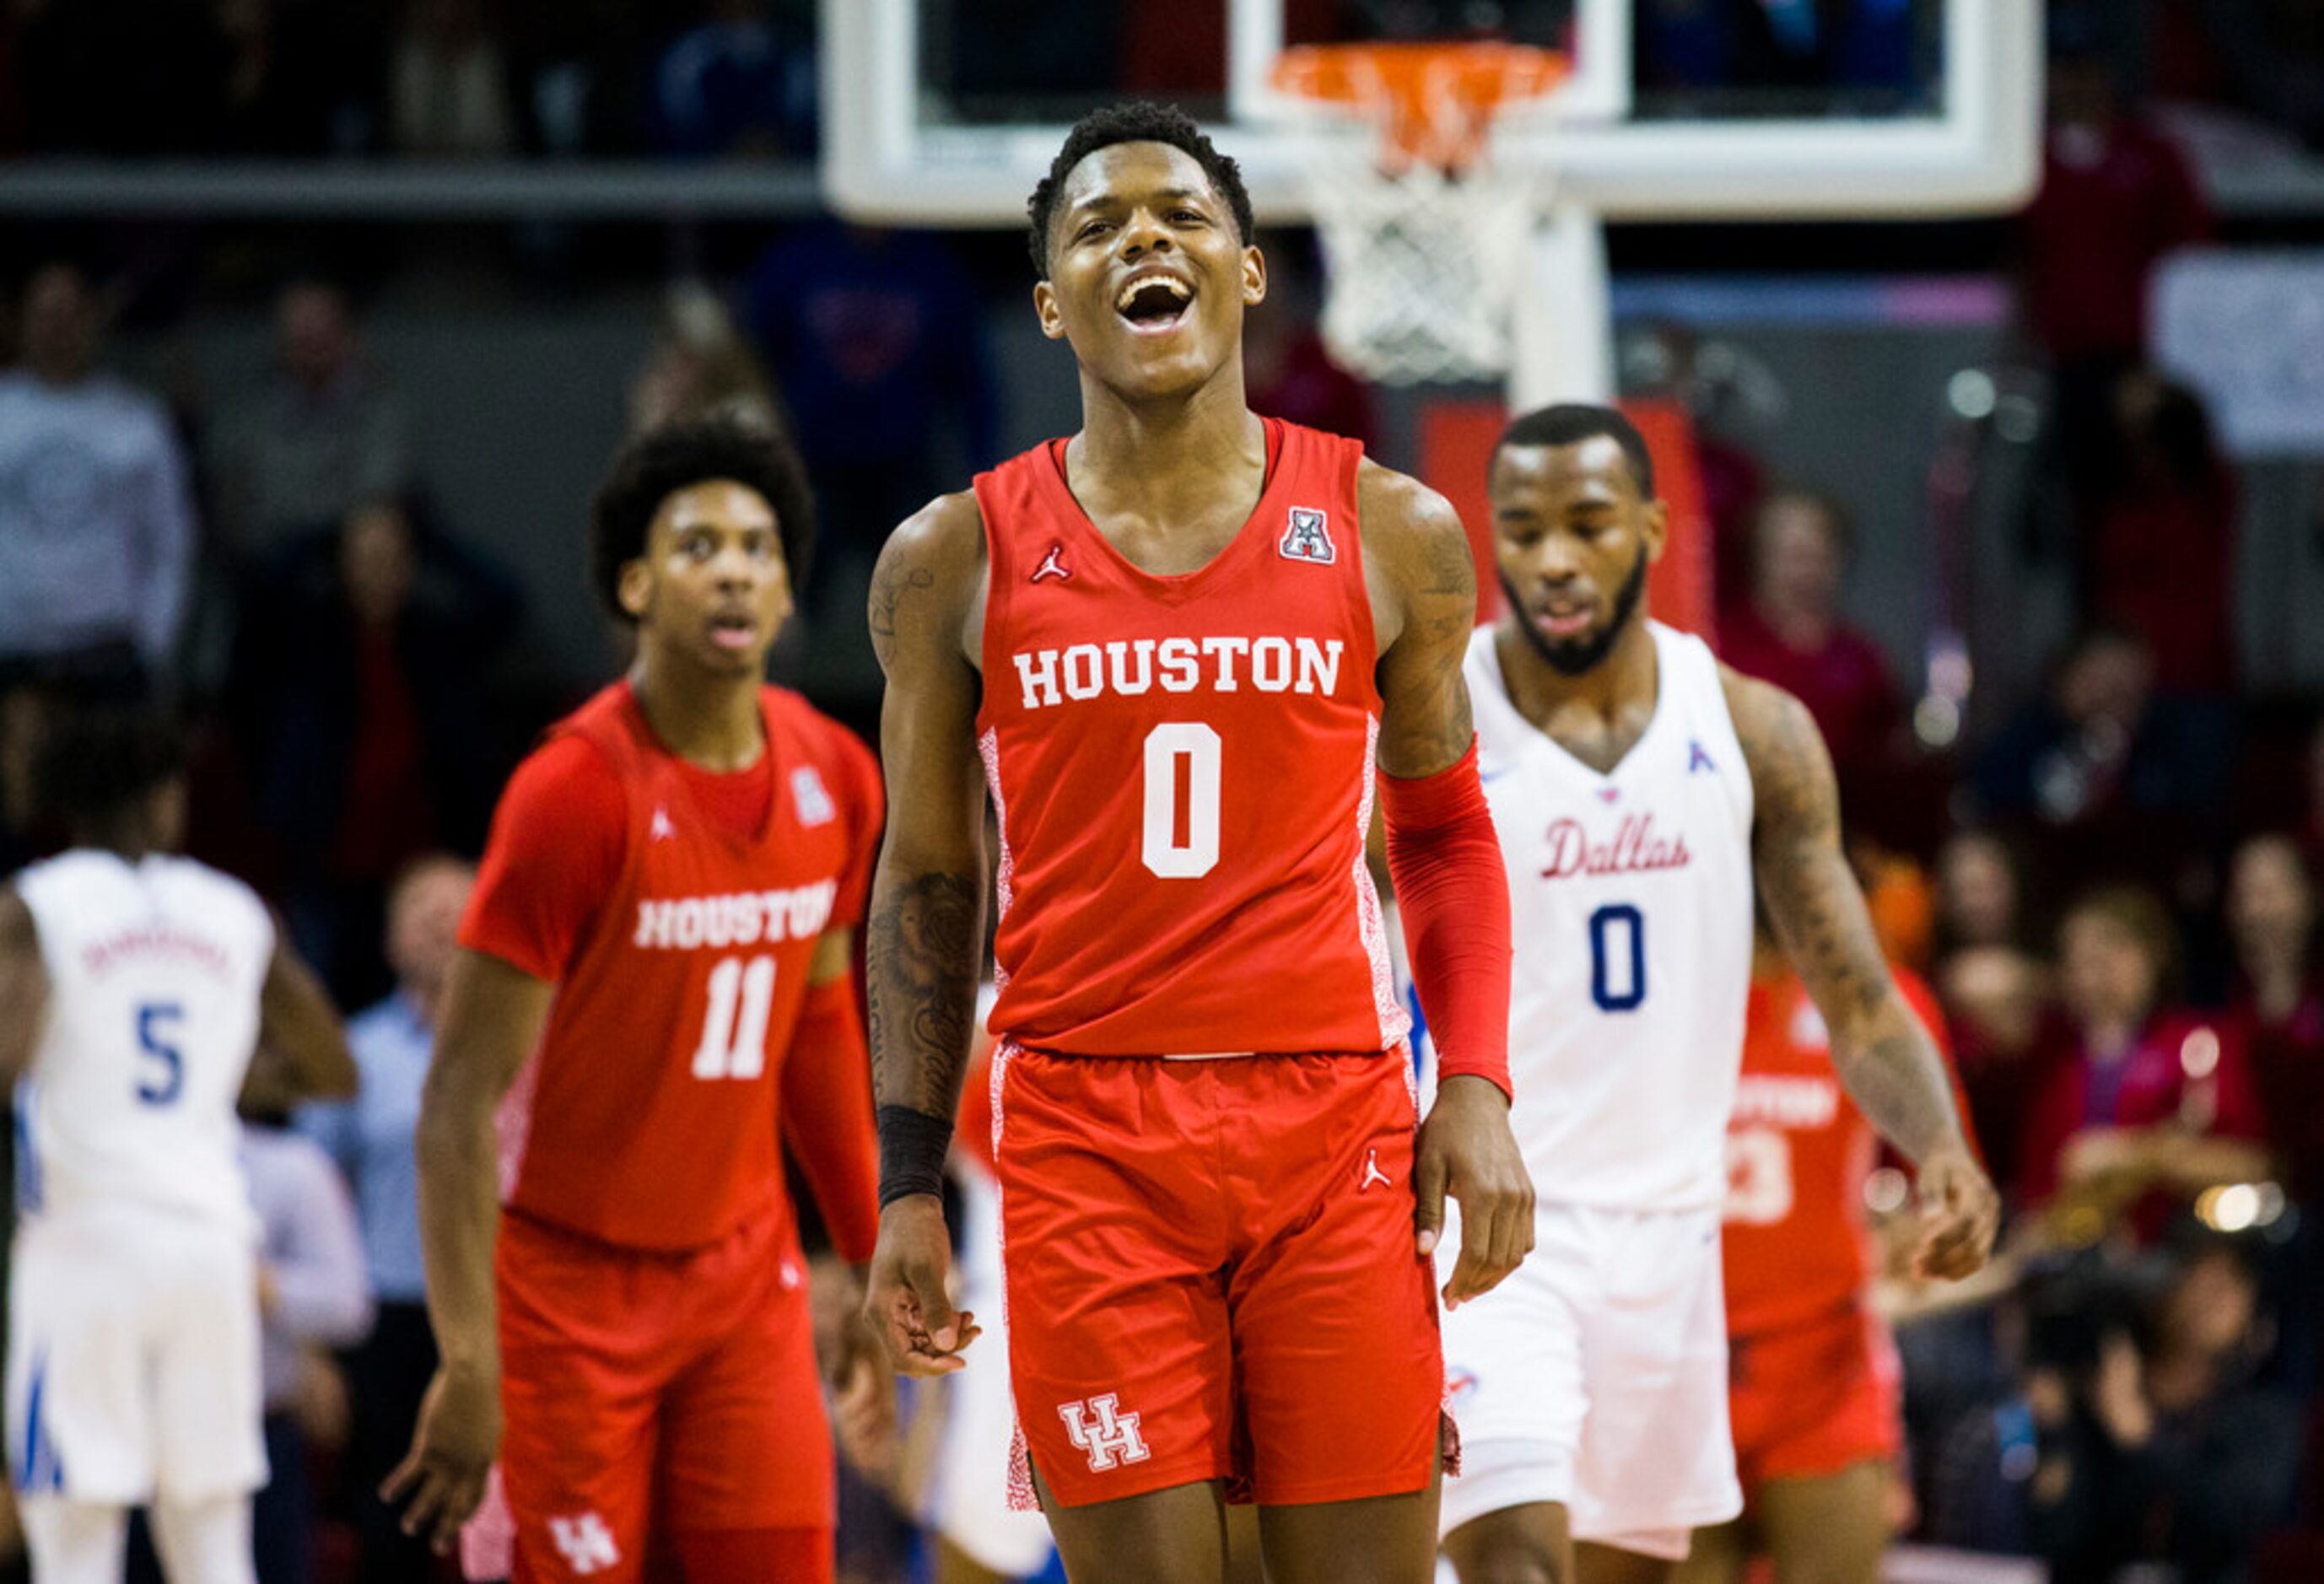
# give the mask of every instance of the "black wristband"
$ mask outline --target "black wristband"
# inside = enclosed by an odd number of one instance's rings
[[[951,1119],[935,1117],[906,1105],[879,1105],[876,1117],[880,1150],[879,1205],[883,1209],[895,1199],[919,1193],[942,1196],[943,1169],[954,1128]]]

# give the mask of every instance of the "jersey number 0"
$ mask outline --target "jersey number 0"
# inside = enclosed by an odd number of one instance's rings
[[[1222,778],[1222,741],[1213,727],[1200,723],[1171,723],[1155,726],[1144,744],[1142,861],[1150,872],[1162,879],[1199,879],[1215,867],[1219,858]]]

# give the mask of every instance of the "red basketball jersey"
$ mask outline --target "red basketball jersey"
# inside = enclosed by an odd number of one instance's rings
[[[1750,990],[1740,1077],[1727,1138],[1729,1174],[1723,1247],[1729,1332],[1743,1336],[1810,1321],[1856,1303],[1872,1270],[1864,1187],[1879,1149],[1877,1134],[1842,1087],[1831,1063],[1826,1025],[1800,980],[1788,974],[1774,981],[1755,980]],[[1941,1015],[1927,986],[1908,970],[1895,969],[1898,988],[1950,1064]]]
[[[625,682],[607,688],[555,728],[504,797],[461,941],[558,984],[540,1047],[504,1107],[504,1200],[514,1211],[613,1245],[665,1250],[706,1246],[769,1208],[786,1212],[779,1108],[785,1063],[820,1055],[789,1049],[819,936],[860,917],[881,821],[878,772],[867,749],[796,696],[770,687],[761,696],[773,792],[761,829],[741,838],[703,805],[694,771],[659,744]],[[603,862],[604,885],[561,948],[542,947],[537,894],[566,881],[545,871],[536,829],[544,821],[571,846],[573,866]],[[538,776],[546,765],[566,778],[563,794]]]
[[[1047,1051],[1109,1056],[1388,1049],[1407,1027],[1391,983],[1381,913],[1364,859],[1380,705],[1357,516],[1358,443],[1267,419],[1267,482],[1250,520],[1210,564],[1185,576],[1156,576],[1131,565],[1087,519],[1065,483],[1064,440],[1047,442],[975,480],[990,555],[979,743],[1001,827],[995,1033]]]

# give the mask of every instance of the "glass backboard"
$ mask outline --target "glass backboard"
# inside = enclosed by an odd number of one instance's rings
[[[1555,170],[1560,197],[1612,220],[1960,214],[2006,208],[2021,200],[2037,174],[2041,7],[2028,0],[1142,0],[1111,7],[1065,0],[824,0],[826,192],[839,208],[862,217],[923,224],[1003,225],[1015,220],[1070,122],[1087,108],[1124,97],[1173,99],[1206,122],[1243,165],[1261,210],[1272,220],[1305,217],[1295,153],[1267,72],[1286,45],[1385,38],[1495,37],[1570,51],[1575,72],[1544,115],[1513,124],[1500,155]]]

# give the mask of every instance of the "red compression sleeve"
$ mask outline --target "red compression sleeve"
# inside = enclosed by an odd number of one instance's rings
[[[1462,1074],[1485,1076],[1508,1095],[1508,1027],[1512,964],[1510,911],[1507,876],[1489,805],[1480,787],[1474,741],[1459,763],[1416,780],[1380,776],[1388,863],[1415,983],[1436,1046],[1440,1078]]]
[[[809,986],[783,1067],[781,1106],[783,1133],[806,1175],[838,1254],[852,1264],[868,1261],[875,1245],[878,1228],[878,1157],[868,1049],[852,975]]]

